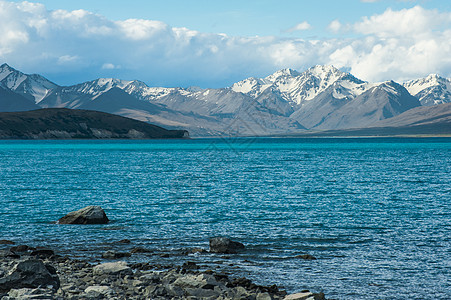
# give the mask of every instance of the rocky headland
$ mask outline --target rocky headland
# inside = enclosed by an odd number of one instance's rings
[[[48,108],[30,111],[16,112],[0,112],[0,139],[156,139],[179,138],[187,138],[189,135],[187,130],[168,130],[161,127],[137,120],[102,112],[87,110],[81,110],[61,108]]]

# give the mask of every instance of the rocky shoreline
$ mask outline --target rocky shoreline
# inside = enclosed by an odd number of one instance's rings
[[[123,260],[134,254],[145,254],[153,251],[138,246],[127,252],[121,252],[110,249],[98,255],[103,261],[82,260],[60,255],[52,249],[41,247],[31,247],[27,245],[16,245],[13,241],[0,240],[5,249],[0,251],[0,299],[10,300],[15,299],[152,299],[203,299],[208,300],[221,299],[274,300],[278,299],[293,300],[325,300],[324,293],[317,294],[306,291],[290,295],[275,285],[269,286],[261,286],[244,277],[234,278],[232,274],[221,271],[214,271],[206,266],[200,266],[194,261],[185,261],[182,266],[152,264],[148,262],[128,262]],[[77,211],[71,212],[57,221],[58,224],[105,224],[110,221],[100,206],[89,206]],[[186,254],[203,253],[207,252],[217,254],[236,254],[246,248],[243,244],[225,237],[212,237],[209,242],[209,251],[199,248],[190,249]],[[118,244],[130,244],[130,240],[119,240]],[[312,256],[300,257],[308,260],[316,259]]]
[[[298,300],[320,300],[325,299],[324,294],[305,291],[290,295],[275,285],[269,286],[256,285],[246,278],[234,278],[232,274],[202,268],[194,262],[186,262],[180,266],[172,266],[154,265],[147,263],[128,263],[120,258],[110,258],[99,263],[60,256],[51,249],[37,247],[5,245],[9,248],[0,251],[0,299],[10,300],[15,299],[212,299],[245,299],[266,300],[275,299]],[[1,244],[8,244],[13,242],[2,240]]]

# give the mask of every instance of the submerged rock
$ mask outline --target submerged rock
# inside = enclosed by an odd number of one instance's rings
[[[25,252],[30,250],[34,250],[36,248],[33,248],[27,245],[17,245],[19,246],[14,246],[10,248],[11,251],[16,253],[17,252]]]
[[[246,247],[243,244],[239,242],[233,241],[226,237],[215,237],[210,239],[209,243],[210,247],[210,252],[217,253],[234,254]]]
[[[294,294],[287,295],[283,300],[326,300],[325,295],[322,293],[314,293],[307,291],[306,292],[302,292]]]
[[[298,255],[294,258],[298,258],[306,260],[317,260],[317,258],[309,254],[301,254],[303,255]]]
[[[183,269],[190,270],[196,270],[200,268],[195,262],[194,262],[189,261],[185,262],[182,266]]]
[[[30,256],[34,256],[38,258],[44,259],[46,258],[50,258],[54,256],[55,254],[53,250],[49,249],[36,249],[31,252]]]
[[[200,254],[207,253],[208,251],[202,248],[191,248],[193,249],[188,249],[184,251],[183,252],[184,255],[196,254]]]
[[[33,288],[46,287],[50,285],[55,289],[58,289],[60,284],[59,279],[54,268],[49,266],[45,265],[42,260],[32,259],[26,261],[20,262],[16,267],[11,274],[1,279],[0,280],[0,291],[8,291],[12,289],[29,288]]]
[[[0,244],[7,245],[12,245],[16,244],[12,241],[8,240],[1,239],[3,240],[0,240]]]
[[[130,257],[131,255],[131,253],[125,252],[118,252],[111,250],[109,250],[102,253],[102,258],[107,259],[114,259],[126,257]]]
[[[132,242],[128,239],[123,239],[118,241],[115,243],[122,244],[129,244]]]
[[[99,206],[88,206],[77,211],[71,212],[66,215],[58,220],[58,224],[107,224],[109,221],[103,209]]]
[[[154,251],[141,247],[137,247],[133,248],[130,252],[131,254],[140,253],[151,253]]]

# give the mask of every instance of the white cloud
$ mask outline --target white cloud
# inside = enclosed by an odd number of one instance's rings
[[[66,65],[74,63],[76,63],[79,58],[78,56],[65,55],[58,57],[58,64],[62,65]]]
[[[399,81],[424,76],[429,73],[438,73],[448,77],[451,73],[451,58],[449,54],[451,50],[451,28],[451,13],[424,9],[418,5],[410,9],[395,11],[388,9],[382,14],[362,18],[360,22],[351,25],[355,32],[363,35],[342,47],[338,47],[330,56],[330,61],[339,66],[349,67],[354,75],[369,80],[384,80],[393,78]]]
[[[394,36],[400,37],[405,36],[413,38],[451,24],[451,13],[441,13],[435,10],[426,10],[419,6],[416,6],[410,9],[403,9],[399,11],[395,11],[388,9],[382,14],[369,17],[364,17],[361,22],[354,25],[356,31],[367,35],[369,34],[373,34],[383,38]]]
[[[303,31],[311,29],[311,25],[307,22],[306,21],[299,23],[294,26],[291,28],[286,31],[288,32]]]
[[[122,67],[118,66],[117,66],[111,63],[105,63],[102,65],[102,69],[106,70],[110,70],[119,69]]]
[[[240,80],[247,76],[265,76],[278,69],[287,67],[302,70],[316,64],[331,64],[349,69],[353,74],[365,80],[378,81],[389,79],[399,80],[423,76],[429,73],[436,73],[451,77],[451,13],[425,9],[419,6],[397,11],[389,9],[381,14],[365,17],[353,24],[347,24],[333,19],[327,28],[332,32],[353,32],[355,37],[308,40],[296,38],[286,38],[270,36],[256,37],[236,37],[219,34],[204,33],[184,28],[174,28],[160,21],[135,19],[113,21],[101,16],[84,10],[68,11],[61,10],[49,11],[43,5],[26,2],[16,3],[0,0],[0,63],[6,62],[22,70],[29,72],[43,73],[59,84],[71,84],[100,77],[111,76],[126,79],[140,79],[151,85],[176,86],[196,85],[218,87]],[[294,26],[292,30],[308,30],[311,26],[306,21]]]
[[[336,33],[337,33],[343,29],[343,26],[339,20],[335,20],[333,21],[328,25],[328,29],[333,32]]]

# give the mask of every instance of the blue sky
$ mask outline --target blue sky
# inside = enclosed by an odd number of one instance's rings
[[[139,79],[153,86],[182,86],[223,87],[250,76],[263,77],[281,68],[292,68],[300,71],[317,64],[332,64],[368,81],[381,81],[391,79],[402,81],[436,73],[451,77],[451,0],[366,0],[314,1],[308,0],[184,1],[176,0],[156,1],[134,0],[125,1],[87,0],[69,1],[65,0],[17,1],[0,1],[0,63],[5,62],[28,73],[40,73],[60,84],[72,84],[100,77],[116,77],[124,79]]]
[[[451,5],[448,0],[432,0],[414,1],[386,0],[374,1],[346,0],[232,0],[225,1],[205,0],[160,0],[156,1],[142,0],[117,1],[113,0],[43,0],[41,1],[31,1],[45,4],[48,9],[64,9],[69,10],[84,9],[104,16],[113,20],[122,20],[132,18],[157,20],[162,21],[173,27],[184,27],[202,32],[221,33],[236,36],[259,36],[272,35],[289,37],[300,34],[293,32],[284,32],[299,23],[305,21],[312,25],[312,30],[301,35],[305,37],[314,36],[326,37],[330,35],[326,28],[333,19],[338,19],[345,22],[355,22],[364,16],[369,16],[382,13],[389,7],[395,10],[406,8],[411,8],[419,4],[425,8],[450,11]]]

